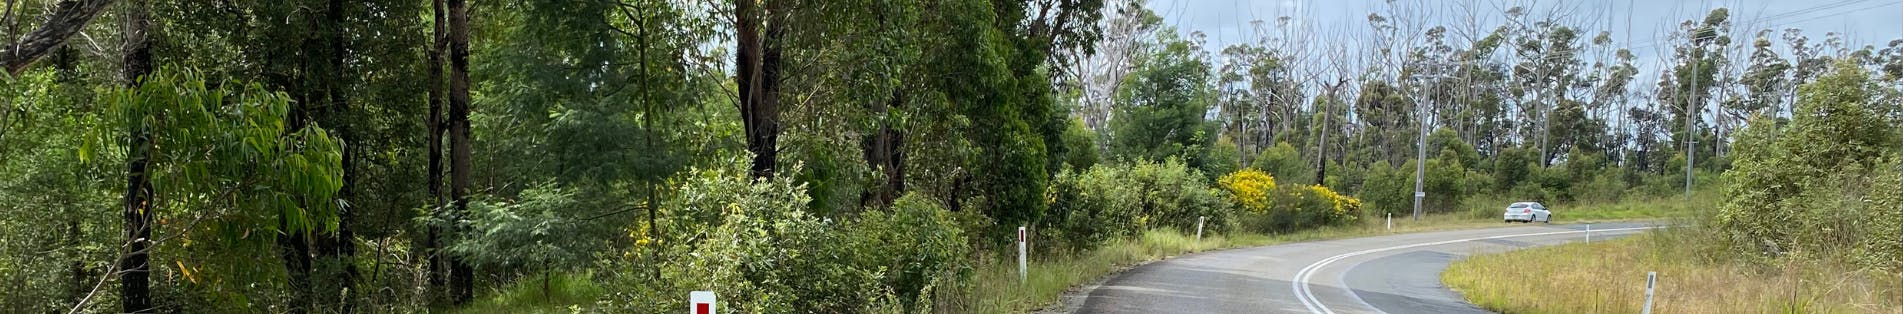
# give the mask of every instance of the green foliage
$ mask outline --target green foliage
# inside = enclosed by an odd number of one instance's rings
[[[883,291],[894,294],[907,312],[913,313],[930,311],[939,291],[951,291],[971,276],[970,249],[966,242],[966,236],[954,214],[947,211],[935,199],[916,193],[909,193],[895,201],[889,211],[870,211],[861,217],[859,222],[849,227],[846,233],[854,248],[852,253],[860,258],[854,264],[860,267],[882,271]]]
[[[98,215],[103,209],[116,207],[121,195],[103,192],[115,185],[123,188],[123,167],[111,167],[106,164],[123,165],[121,157],[109,150],[97,152],[78,150],[99,125],[99,110],[87,105],[93,97],[90,91],[65,81],[62,72],[38,70],[0,79],[0,112],[0,143],[0,217],[9,217],[0,221],[0,281],[14,283],[0,287],[0,308],[26,312],[61,312],[71,309],[68,300],[92,287],[93,273],[111,263],[117,246],[108,245],[122,240],[118,215]],[[85,156],[93,162],[82,162],[81,156]]]
[[[1081,171],[1092,168],[1099,162],[1098,147],[1096,143],[1098,136],[1084,124],[1083,120],[1072,118],[1063,135],[1064,145],[1068,151],[1064,154],[1063,162],[1068,165],[1067,169],[1074,171]]]
[[[598,306],[616,311],[659,312],[686,306],[679,291],[712,290],[721,295],[721,307],[742,312],[856,312],[898,309],[929,310],[938,291],[962,281],[970,270],[964,259],[970,254],[959,218],[928,197],[912,193],[900,198],[890,210],[868,210],[856,222],[821,219],[805,213],[803,204],[809,201],[804,187],[786,178],[751,180],[740,170],[700,170],[680,179],[679,192],[661,205],[674,214],[663,219],[664,231],[634,230],[635,246],[609,262],[610,269],[623,269],[606,281],[622,288],[604,295]]]
[[[544,184],[522,192],[519,200],[498,200],[486,199],[472,200],[464,225],[470,232],[460,234],[447,249],[449,253],[462,258],[479,267],[506,268],[532,268],[546,271],[579,265],[593,249],[585,233],[575,232],[579,222],[565,216],[580,207],[574,192],[563,190],[551,184]]]
[[[1167,28],[1157,33],[1155,40],[1155,54],[1138,56],[1135,71],[1129,75],[1116,93],[1116,119],[1111,120],[1113,154],[1121,161],[1182,159],[1192,167],[1200,168],[1205,164],[1202,159],[1214,138],[1212,126],[1206,124],[1204,117],[1210,105],[1213,92],[1208,81],[1210,67],[1199,55],[1200,45],[1176,36],[1174,29]]]
[[[1790,125],[1782,128],[1761,118],[1739,134],[1736,168],[1727,175],[1726,200],[1715,221],[1732,250],[1770,257],[1785,256],[1840,258],[1866,266],[1898,269],[1896,219],[1869,213],[1886,213],[1903,206],[1895,192],[1900,189],[1894,171],[1898,157],[1894,152],[1897,128],[1874,113],[1873,108],[1884,104],[1870,102],[1874,86],[1862,68],[1843,62],[1833,72],[1801,87],[1798,106]]]
[[[1515,191],[1515,189],[1523,189],[1527,182],[1536,178],[1534,171],[1540,168],[1537,163],[1537,150],[1518,148],[1511,148],[1501,152],[1496,158],[1492,170],[1496,191],[1503,192],[1512,192],[1509,194],[1523,194]]]
[[[1373,213],[1392,214],[1412,214],[1412,198],[1413,168],[1402,169],[1389,166],[1385,161],[1379,161],[1367,167],[1367,178],[1359,192],[1358,197],[1366,202],[1367,206],[1373,209]]]
[[[1082,173],[1066,173],[1059,177],[1053,208],[1059,208],[1044,226],[1056,235],[1051,239],[1064,239],[1063,247],[1081,250],[1092,248],[1106,240],[1133,235],[1151,228],[1169,228],[1186,232],[1194,232],[1198,217],[1205,217],[1208,231],[1220,232],[1233,220],[1233,206],[1221,198],[1225,192],[1212,188],[1204,175],[1177,160],[1169,160],[1162,163],[1142,162],[1126,166],[1100,165]]]
[[[1314,183],[1315,168],[1313,162],[1303,159],[1299,151],[1294,147],[1285,142],[1277,142],[1274,146],[1262,151],[1262,153],[1252,161],[1250,168],[1263,171],[1283,182],[1294,183]]]
[[[1201,159],[1205,162],[1197,169],[1204,174],[1213,176],[1235,172],[1238,168],[1242,168],[1240,148],[1229,137],[1222,137],[1217,139],[1207,151],[1205,156]]]

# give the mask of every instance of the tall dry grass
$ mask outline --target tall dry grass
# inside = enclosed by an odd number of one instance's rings
[[[1646,272],[1658,272],[1654,311],[1660,313],[1903,313],[1903,289],[1899,274],[1815,259],[1782,259],[1770,264],[1741,262],[1698,244],[1709,239],[1693,228],[1677,230],[1665,230],[1604,242],[1566,245],[1471,257],[1451,265],[1443,275],[1443,281],[1478,306],[1503,313],[1634,313],[1642,311]]]

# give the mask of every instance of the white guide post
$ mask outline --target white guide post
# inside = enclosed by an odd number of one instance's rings
[[[1656,280],[1656,272],[1648,272],[1647,279],[1645,297],[1645,303],[1642,314],[1650,314],[1652,311],[1654,295],[1654,291]]]
[[[1018,236],[1018,268],[1020,276],[1020,285],[1025,284],[1027,280],[1027,272],[1026,229],[1024,226],[1020,226],[1017,230]]]
[[[1199,243],[1201,241],[1206,216],[1199,216],[1198,221],[1196,235],[1196,239]]]
[[[711,291],[690,291],[690,313],[695,314],[712,314],[717,313],[715,294]]]

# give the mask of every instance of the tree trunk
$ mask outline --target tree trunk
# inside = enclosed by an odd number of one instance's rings
[[[443,156],[442,145],[445,128],[442,111],[444,93],[442,55],[446,46],[446,16],[444,0],[432,0],[433,24],[431,46],[427,52],[428,73],[427,90],[428,115],[426,126],[428,133],[428,166],[426,175],[430,206],[428,213],[434,218],[440,218],[447,202],[442,190]],[[440,291],[446,280],[447,271],[441,254],[443,230],[439,224],[431,223],[427,227],[423,253],[428,262],[428,291]]]
[[[459,219],[467,215],[468,189],[470,174],[471,140],[469,116],[470,110],[470,98],[468,70],[468,59],[469,50],[468,39],[469,29],[466,0],[446,0],[449,15],[448,34],[450,73],[448,99],[449,104],[448,129],[450,140],[450,195],[455,205],[454,216]],[[463,258],[450,258],[450,279],[452,304],[464,304],[473,297],[473,269]],[[465,227],[458,225],[453,232],[466,232]]]
[[[904,102],[902,92],[895,91],[887,104],[874,105],[872,109],[874,114],[882,117],[879,123],[879,130],[874,134],[866,136],[862,145],[866,160],[870,168],[883,174],[885,181],[882,186],[865,191],[861,204],[869,206],[882,206],[891,205],[904,191],[904,176],[903,133],[893,127],[889,113],[892,108],[900,106]]]
[[[754,154],[750,175],[759,178],[772,177],[777,167],[777,137],[779,132],[778,81],[782,47],[780,42],[786,30],[778,17],[784,15],[784,1],[768,1],[768,8],[763,13],[754,1],[735,1],[736,55],[736,81],[740,98],[738,104],[745,130],[747,149]]]
[[[136,313],[149,311],[152,306],[149,287],[148,250],[154,214],[151,205],[153,191],[147,172],[152,145],[149,133],[139,124],[133,124],[130,128],[127,162],[127,186],[123,199],[124,230],[127,248],[118,266],[120,272],[121,312]],[[152,71],[151,43],[147,37],[150,26],[147,16],[147,1],[135,0],[125,16],[125,33],[124,78],[128,87],[137,88],[144,77]],[[62,2],[61,12],[71,8],[72,2]],[[14,63],[8,62],[9,69],[13,69]],[[94,14],[99,9],[93,8]]]

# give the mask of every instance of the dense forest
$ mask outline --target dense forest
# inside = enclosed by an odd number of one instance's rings
[[[980,308],[964,296],[988,287],[973,274],[1013,257],[1016,227],[1029,227],[1041,252],[1083,252],[1154,229],[1192,232],[1206,218],[1212,233],[1277,233],[1412,214],[1417,170],[1428,214],[1465,214],[1470,200],[1582,204],[1681,196],[1730,182],[1718,221],[1736,251],[1762,252],[1854,242],[1862,264],[1898,271],[1896,215],[1873,241],[1848,240],[1879,226],[1775,224],[1827,212],[1802,200],[1850,206],[1893,213],[1896,169],[1903,109],[1903,40],[1857,47],[1838,34],[1783,28],[1718,9],[1670,22],[1670,34],[1645,43],[1567,5],[1387,4],[1358,24],[1329,30],[1286,17],[1254,23],[1250,41],[1212,48],[1206,34],[1180,31],[1138,0],[817,1],[513,0],[287,0],[281,1],[15,0],[4,3],[6,79],[0,90],[0,277],[2,312],[411,312],[470,308],[522,289],[545,295],[580,281],[593,289],[560,310],[630,313],[675,312],[691,290],[718,290],[723,308],[741,312],[970,312]],[[1427,16],[1421,5],[1457,7],[1460,16]],[[1659,60],[1641,60],[1635,49],[1652,49]]]

